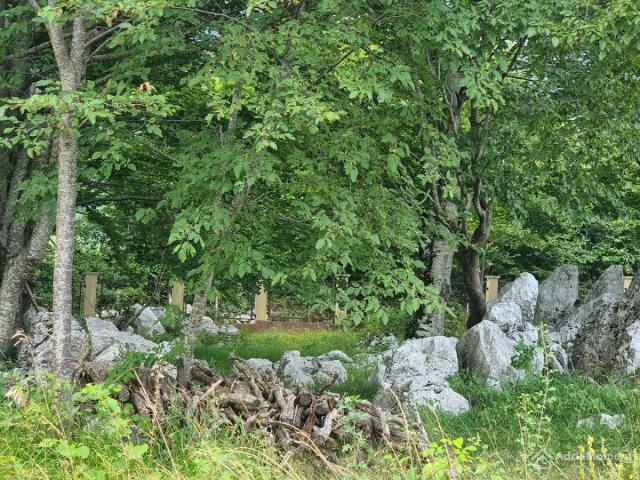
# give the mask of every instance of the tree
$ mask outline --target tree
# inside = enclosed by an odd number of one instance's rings
[[[42,6],[34,0],[27,3],[36,15],[34,24],[44,26],[48,39],[17,55],[42,54],[43,61],[47,60],[47,52],[53,53],[54,63],[47,63],[44,72],[28,96],[8,98],[1,110],[3,120],[10,125],[4,132],[12,135],[4,143],[10,148],[24,149],[28,156],[46,156],[45,147],[52,142],[55,147],[57,174],[56,251],[54,271],[53,306],[56,373],[65,378],[71,378],[74,368],[68,348],[68,339],[71,327],[72,276],[78,161],[80,157],[84,130],[101,128],[95,123],[99,119],[116,126],[117,117],[124,114],[135,115],[140,107],[146,107],[149,114],[163,115],[162,97],[154,96],[150,84],[132,87],[109,80],[87,81],[86,74],[90,60],[98,60],[100,52],[113,46],[126,48],[126,43],[143,41],[160,13],[157,9],[163,3],[157,2],[155,11],[135,3],[81,2],[59,4],[53,0]],[[20,2],[11,8],[11,14],[15,15],[17,29],[28,29],[25,25],[33,24],[33,14],[28,15]],[[3,331],[4,348],[8,348],[6,332],[11,332],[16,319],[4,318]],[[43,233],[37,236],[40,256],[44,250],[50,229],[42,227]],[[18,275],[11,284],[23,284]],[[155,128],[152,121],[147,120],[149,131]],[[17,110],[20,115],[6,115]],[[9,288],[10,283],[3,281],[3,286]]]
[[[181,173],[166,201],[178,215],[170,238],[180,258],[198,257],[200,266],[192,272],[197,294],[188,328],[181,381],[186,384],[197,328],[209,292],[228,279],[254,275],[257,283],[268,287],[299,280],[316,283],[318,308],[334,310],[333,285],[340,276],[350,274],[351,284],[341,292],[338,301],[352,312],[348,320],[357,325],[368,316],[385,318],[388,314],[384,299],[401,300],[406,311],[414,311],[433,297],[415,273],[423,264],[415,259],[421,234],[412,227],[418,219],[411,208],[414,200],[402,168],[402,154],[382,135],[386,105],[376,109],[360,92],[372,57],[355,55],[345,58],[342,29],[352,30],[348,24],[335,29],[335,12],[329,4],[307,9],[289,5],[202,27],[216,32],[216,37],[196,37],[199,42],[208,41],[213,52],[189,85],[199,88],[210,111],[199,127],[165,134],[167,154],[173,156]],[[386,66],[380,77],[392,72],[396,77],[393,82],[407,82],[407,77]],[[219,12],[199,10],[199,15],[216,19]],[[282,240],[282,232],[296,232]],[[217,142],[211,142],[213,132],[217,132]],[[371,209],[372,198],[377,202],[377,208]]]

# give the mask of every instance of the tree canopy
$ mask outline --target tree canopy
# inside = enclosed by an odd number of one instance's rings
[[[8,352],[10,332],[20,317],[22,290],[44,257],[41,273],[53,275],[53,308],[63,337],[71,312],[74,241],[77,267],[108,269],[113,278],[143,286],[149,294],[159,277],[189,279],[189,292],[204,302],[239,291],[254,293],[262,286],[303,295],[318,310],[332,310],[337,302],[350,312],[344,324],[355,327],[365,320],[387,322],[394,307],[435,325],[446,304],[454,264],[460,267],[470,301],[470,326],[481,320],[486,308],[482,273],[544,272],[566,261],[579,264],[589,276],[607,263],[622,263],[629,269],[638,262],[638,39],[640,32],[639,8],[632,0],[476,1],[317,0],[181,1],[1,0],[0,5],[0,155],[3,183],[0,239],[4,270],[0,292],[0,341]],[[47,241],[53,232],[56,247],[47,254]]]

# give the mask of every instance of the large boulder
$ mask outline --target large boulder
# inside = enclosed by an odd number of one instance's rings
[[[127,352],[142,352],[147,353],[155,350],[159,345],[139,335],[130,332],[120,331],[112,322],[95,317],[89,317],[87,320],[87,331],[89,336],[90,346],[90,357],[86,367],[98,378],[103,378],[109,370],[125,356]]]
[[[569,348],[573,347],[578,334],[585,325],[590,325],[592,329],[598,323],[600,318],[607,310],[618,302],[624,294],[624,279],[622,267],[618,265],[613,265],[605,270],[592,286],[585,298],[580,305],[574,308],[555,324],[556,329],[552,334],[554,340]]]
[[[631,285],[622,298],[618,302],[604,304],[590,315],[581,326],[576,336],[572,359],[575,367],[593,375],[606,374],[613,371],[628,372],[635,371],[638,367],[637,360],[638,328],[636,323],[640,317],[640,280],[638,271]],[[613,295],[615,298],[615,293],[604,293],[600,298]]]
[[[338,360],[344,363],[348,364],[353,363],[353,359],[343,352],[339,350],[333,350],[324,354],[323,354],[316,358],[319,360]]]
[[[592,286],[583,303],[587,303],[606,294],[612,295],[619,298],[623,296],[625,292],[624,285],[624,273],[622,265],[612,265],[605,270]]]
[[[573,347],[576,337],[585,324],[592,324],[610,307],[619,301],[620,296],[614,294],[606,293],[601,295],[583,303],[573,311],[557,326],[557,330],[551,333],[551,337],[558,342],[567,347]]]
[[[491,321],[500,327],[503,332],[508,333],[524,329],[527,324],[523,320],[521,309],[516,303],[510,300],[501,300],[503,301],[491,304],[483,320]]]
[[[512,363],[517,353],[516,347],[519,343],[527,347],[535,348],[534,331],[528,329],[520,332],[516,338],[511,338],[495,323],[485,320],[465,332],[457,346],[458,357],[461,366],[481,375],[485,380],[485,385],[490,388],[502,389],[503,385],[510,381],[523,379],[526,373],[523,369],[515,368]],[[540,372],[543,366],[540,356],[535,350],[531,367],[533,371]]]
[[[41,308],[37,311],[32,307],[25,313],[24,324],[27,335],[26,341],[20,344],[18,350],[18,361],[34,373],[52,371],[54,356],[53,327],[53,314]],[[71,341],[69,350],[74,364],[80,364],[85,358],[89,349],[89,343],[86,334],[75,318],[71,318]]]
[[[261,358],[251,358],[246,361],[247,364],[261,372],[273,372],[274,370],[273,362],[267,359]]]
[[[437,336],[410,340],[403,343],[394,351],[388,366],[383,366],[376,371],[374,380],[380,383],[380,388],[375,398],[375,402],[388,408],[396,406],[398,400],[411,409],[430,406],[446,413],[455,414],[463,413],[469,409],[469,403],[465,398],[450,388],[447,378],[458,372],[458,360],[456,350],[457,339],[443,336]]]
[[[133,314],[138,316],[134,321],[134,325],[140,334],[153,336],[154,335],[161,335],[165,333],[165,329],[162,324],[158,316],[152,307],[143,308],[143,306],[139,304],[135,304],[133,307]]]
[[[573,265],[564,265],[555,269],[548,278],[543,281],[539,286],[538,296],[535,313],[535,319],[537,323],[543,322],[550,325],[554,325],[569,312],[570,312],[578,298],[579,276],[579,271],[577,266]]]
[[[600,414],[590,417],[583,419],[578,420],[576,426],[579,428],[593,428],[597,426],[602,426],[606,427],[610,429],[616,429],[624,423],[625,419],[625,414],[611,415],[604,413],[600,413]]]
[[[233,325],[229,324],[223,324],[218,327],[218,332],[221,334],[231,336],[235,336],[239,334],[239,329]]]
[[[489,314],[495,305],[502,304],[509,301],[514,303],[520,308],[522,321],[528,323],[533,323],[538,294],[538,282],[532,274],[524,272],[512,282],[505,285],[500,291],[496,299],[489,302],[487,306],[487,311]]]
[[[201,322],[199,330],[200,333],[206,333],[212,335],[216,335],[220,333],[219,327],[214,323],[213,319],[207,316],[203,316]]]

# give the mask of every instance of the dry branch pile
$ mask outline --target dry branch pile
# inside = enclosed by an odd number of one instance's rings
[[[212,369],[201,364],[195,365],[192,374],[193,379],[204,387],[193,387],[188,391],[176,388],[175,384],[157,367],[143,371],[119,393],[120,400],[132,402],[139,413],[157,416],[174,398],[177,390],[192,415],[207,421],[211,430],[223,426],[239,428],[246,432],[258,430],[284,450],[312,444],[330,450],[336,450],[340,445],[352,441],[354,435],[358,434],[373,443],[382,442],[395,442],[405,439],[410,427],[404,418],[389,413],[367,401],[356,402],[348,408],[343,406],[341,395],[326,391],[330,384],[315,392],[303,387],[292,389],[285,387],[272,371],[261,371],[240,359],[233,358],[233,373],[226,377]]]

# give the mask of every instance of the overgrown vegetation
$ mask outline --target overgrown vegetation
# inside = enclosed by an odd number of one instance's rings
[[[44,363],[57,377],[7,384],[6,399],[0,402],[0,475],[9,478],[391,478],[403,480],[453,478],[640,478],[637,456],[640,407],[636,380],[611,378],[599,385],[577,375],[530,376],[536,348],[519,344],[512,364],[530,374],[526,381],[491,392],[464,371],[450,382],[472,402],[472,411],[456,418],[425,412],[423,422],[432,444],[411,437],[404,446],[370,445],[358,432],[358,405],[375,394],[370,367],[348,366],[348,382],[329,387],[342,395],[340,407],[350,441],[334,452],[305,451],[289,457],[266,440],[233,429],[214,428],[183,405],[149,418],[133,414],[115,400],[118,388],[108,383],[65,391],[60,380],[73,381],[83,366],[71,332],[87,324],[82,316],[84,272],[99,272],[98,306],[129,316],[132,304],[162,305],[171,281],[184,282],[191,314],[175,309],[163,318],[165,332],[152,338],[177,344],[170,359],[159,344],[152,353],[131,352],[110,379],[161,360],[178,366],[176,393],[189,390],[194,356],[228,374],[231,354],[276,361],[290,349],[311,357],[337,349],[353,357],[362,353],[358,343],[365,335],[460,335],[483,319],[487,306],[482,277],[491,273],[507,280],[526,269],[542,278],[560,263],[579,265],[583,288],[607,265],[618,262],[629,274],[640,261],[639,65],[640,5],[636,0],[134,0],[0,0],[0,361],[13,366],[16,339],[29,306],[51,308],[51,359]],[[263,289],[296,319],[339,318],[340,330],[197,337],[203,315],[251,314],[254,295]],[[580,430],[575,420],[604,411],[627,415],[620,430]],[[605,463],[583,457],[595,449],[628,455]],[[579,456],[567,461],[556,456],[573,452]]]
[[[470,412],[454,418],[426,410],[422,413],[423,425],[431,443],[426,446],[416,437],[399,446],[370,445],[356,435],[336,453],[303,452],[293,457],[286,456],[262,437],[247,434],[239,435],[224,428],[210,430],[206,418],[187,417],[177,405],[157,422],[131,415],[112,397],[118,388],[104,385],[89,385],[73,395],[73,405],[58,402],[62,391],[54,378],[41,378],[30,386],[2,388],[8,400],[0,404],[0,478],[41,479],[188,479],[226,478],[231,479],[273,479],[283,477],[305,480],[328,478],[366,479],[535,479],[539,478],[632,479],[640,475],[640,436],[640,402],[635,381],[613,379],[604,384],[596,384],[584,377],[573,375],[535,376],[508,386],[501,392],[486,389],[475,379],[463,372],[451,381],[455,388],[469,398],[473,406]],[[627,421],[618,429],[576,427],[576,420],[603,411],[625,414]],[[358,400],[356,386],[350,383],[350,392],[341,407],[347,410]]]

